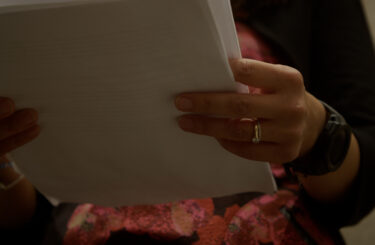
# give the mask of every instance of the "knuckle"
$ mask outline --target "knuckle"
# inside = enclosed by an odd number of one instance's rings
[[[296,69],[294,68],[290,68],[289,73],[290,71],[290,76],[294,78],[294,80],[301,84],[303,84],[304,79],[302,73]]]
[[[291,111],[295,117],[299,118],[300,119],[304,118],[307,114],[307,108],[301,103],[297,103],[291,107]]]
[[[296,122],[298,122],[302,120],[307,117],[307,113],[308,113],[306,106],[302,103],[298,102],[294,102],[286,106],[284,110],[285,110],[285,114],[286,118],[291,119],[292,119]]]
[[[291,75],[294,71],[295,69],[292,67],[286,65],[280,64],[275,64],[275,65],[278,69],[280,71],[286,75]]]
[[[297,70],[293,69],[293,70],[289,72],[289,80],[295,88],[300,89],[304,89],[304,80],[302,74]]]
[[[296,69],[292,67],[284,65],[278,65],[278,66],[284,75],[286,81],[287,81],[293,85],[293,87],[298,88],[304,88],[304,79],[302,73],[300,72]]]

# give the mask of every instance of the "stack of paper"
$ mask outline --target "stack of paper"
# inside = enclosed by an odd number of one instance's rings
[[[173,101],[177,93],[193,91],[233,91],[237,88],[227,58],[240,56],[229,0],[120,0],[116,1],[30,0],[0,0],[0,96],[12,97],[19,108],[30,107],[38,109],[43,130],[38,139],[13,153],[19,167],[39,190],[62,201],[89,202],[105,205],[127,205],[165,202],[183,199],[220,196],[250,191],[272,192],[275,188],[268,164],[246,160],[227,152],[212,138],[185,133],[179,129],[175,119],[180,113],[175,109]]]

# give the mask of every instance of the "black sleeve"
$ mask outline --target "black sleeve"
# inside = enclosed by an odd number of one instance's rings
[[[16,230],[0,230],[0,244],[8,245],[9,244],[22,244],[37,245],[41,244],[44,237],[47,226],[50,221],[53,207],[45,197],[38,192],[37,193],[37,204],[35,212],[31,220],[26,224],[22,227]]]
[[[375,63],[374,52],[370,36],[362,8],[359,0],[321,0],[314,12],[313,18],[312,53],[312,64],[310,92],[336,109],[344,116],[353,129],[354,134],[359,142],[361,159],[359,174],[345,200],[339,204],[331,207],[315,205],[317,213],[324,214],[318,216],[331,218],[328,222],[337,227],[355,224],[373,209],[375,201]]]

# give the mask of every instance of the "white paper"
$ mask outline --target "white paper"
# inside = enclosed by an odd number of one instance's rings
[[[177,125],[176,117],[181,114],[175,109],[173,101],[178,93],[192,91],[235,91],[235,86],[221,38],[208,3],[201,0],[126,0],[0,14],[0,95],[13,98],[19,108],[26,107],[36,108],[39,112],[43,130],[38,139],[13,153],[14,158],[23,172],[39,190],[62,201],[77,202],[88,202],[104,205],[126,205],[160,203],[191,198],[215,197],[250,191],[272,192],[276,189],[268,164],[246,160],[227,152],[212,138],[183,132]]]
[[[207,0],[217,30],[219,35],[219,39],[222,45],[223,50],[228,58],[240,58],[242,57],[233,17],[231,9],[231,5],[230,0]],[[241,83],[236,83],[236,91],[240,93],[249,93],[249,90],[247,86]],[[232,76],[232,81],[235,78]]]
[[[100,2],[123,1],[121,0],[0,0],[0,14],[27,11],[35,9],[43,9],[61,7],[77,5],[88,4]]]

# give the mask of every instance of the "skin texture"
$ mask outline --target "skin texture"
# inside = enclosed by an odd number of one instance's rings
[[[262,93],[253,95],[242,95],[231,93],[185,93],[178,96],[175,101],[176,106],[180,111],[189,113],[178,118],[179,127],[187,132],[215,137],[223,148],[232,153],[244,158],[281,164],[289,162],[305,154],[311,150],[324,126],[326,114],[323,106],[319,100],[305,90],[302,74],[289,66],[275,65],[247,59],[230,60],[235,80],[249,86],[261,89]],[[333,203],[339,201],[355,178],[358,172],[360,157],[358,142],[353,134],[350,148],[342,166],[335,172],[320,176],[305,176],[297,173],[298,178],[308,193],[314,198],[320,201]],[[254,134],[254,122],[249,120],[241,120],[241,118],[256,118],[260,121],[262,130],[262,141],[258,144],[253,144],[251,140]]]
[[[187,113],[177,119],[179,125],[184,131],[216,138],[219,144],[226,150],[243,158],[283,164],[307,153],[314,145],[323,127],[325,120],[325,111],[320,101],[306,91],[304,85],[302,75],[296,70],[290,67],[265,63],[246,59],[230,60],[230,62],[236,81],[259,89],[260,93],[253,94],[219,93],[183,93],[176,97],[175,104],[178,110]],[[38,124],[38,113],[32,109],[24,109],[16,110],[14,102],[7,98],[0,98],[0,162],[8,161],[4,155],[36,138],[40,132],[40,128]],[[358,144],[353,135],[349,151],[342,167],[335,172],[322,176],[306,176],[298,175],[301,182],[312,197],[323,202],[338,202],[357,175],[360,158]],[[35,209],[36,195],[32,184],[25,179],[9,191],[0,191],[0,228],[13,228],[24,224],[32,215]],[[258,118],[262,128],[262,141],[258,144],[252,143],[254,121],[248,120]],[[19,175],[11,169],[1,169],[0,174],[0,182],[9,183]]]
[[[189,93],[181,94],[176,100],[176,105],[179,110],[192,113],[192,115],[184,115],[178,119],[179,125],[186,131],[215,137],[225,149],[239,156],[250,159],[282,164],[293,160],[309,151],[312,147],[323,127],[325,116],[324,108],[320,103],[316,104],[313,96],[305,91],[302,75],[296,70],[290,67],[279,65],[275,65],[247,59],[230,61],[236,81],[252,87],[260,88],[262,92],[254,95],[230,93]],[[258,144],[253,144],[251,140],[254,134],[254,122],[247,120],[240,120],[244,118],[259,118],[262,130],[262,141]],[[220,116],[220,118],[212,118],[212,116]]]

